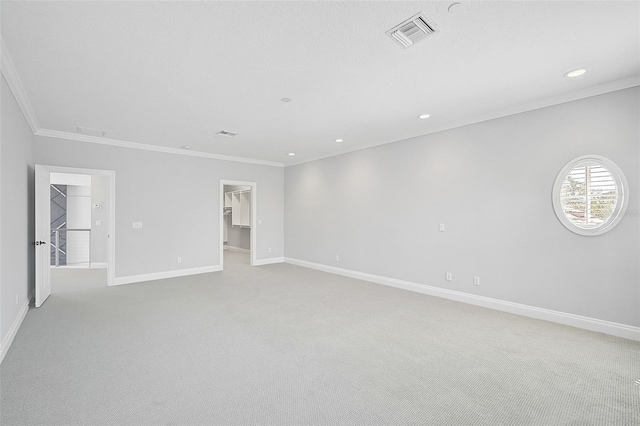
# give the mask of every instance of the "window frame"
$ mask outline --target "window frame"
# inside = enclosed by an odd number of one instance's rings
[[[557,218],[564,227],[577,234],[584,236],[595,236],[603,234],[614,228],[622,219],[628,203],[628,187],[626,179],[620,168],[612,161],[605,157],[597,155],[585,155],[576,158],[567,163],[559,172],[554,182],[552,196],[553,207]],[[612,213],[602,224],[595,228],[587,229],[582,228],[574,224],[565,214],[560,198],[563,184],[568,174],[575,168],[587,165],[598,165],[607,169],[613,178],[617,186],[618,196],[615,207]]]

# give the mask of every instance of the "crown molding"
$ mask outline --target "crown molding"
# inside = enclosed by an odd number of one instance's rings
[[[194,151],[92,136],[40,128],[25,90],[4,42],[0,36],[0,69],[15,97],[17,102],[34,134],[40,136],[99,144],[180,155],[278,167],[285,167],[284,163],[240,157]],[[640,76],[635,75],[627,78],[558,95],[523,104],[497,111],[493,111],[479,116],[467,118],[450,124],[435,128],[430,132],[402,139],[407,140],[464,126],[530,111],[629,88],[640,85]],[[324,155],[301,158],[288,162],[286,167],[294,166],[323,159],[342,155],[402,140],[394,140]]]
[[[223,155],[161,146],[138,143],[115,139],[92,136],[60,131],[45,129],[40,129],[34,133],[38,136],[76,141],[141,150],[204,158],[236,162],[254,164],[275,167],[284,167],[283,163],[240,157]]]
[[[635,75],[626,78],[557,95],[522,104],[499,110],[493,111],[477,116],[465,118],[457,121],[440,126],[435,127],[428,132],[398,140],[383,142],[361,147],[357,147],[334,153],[323,155],[307,157],[299,157],[294,160],[290,160],[285,167],[289,167],[359,151],[374,147],[416,138],[440,132],[496,119],[531,111],[600,95],[630,88],[640,86],[640,75]]]
[[[255,159],[202,152],[138,143],[120,140],[46,129],[41,129],[39,125],[30,102],[16,68],[3,39],[0,36],[0,68],[24,116],[34,135],[39,136],[98,144],[150,151],[204,158],[261,165],[276,167],[284,167],[283,163]]]
[[[39,126],[23,85],[8,51],[3,39],[0,37],[0,68],[21,110],[31,129],[34,134],[39,130]]]

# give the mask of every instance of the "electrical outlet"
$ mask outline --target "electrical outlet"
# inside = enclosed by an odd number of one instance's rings
[[[445,224],[441,223],[440,225],[439,223],[439,232],[444,232],[445,230]]]
[[[272,253],[272,249],[270,246],[268,249],[269,254],[270,253]]]
[[[339,262],[340,258],[339,260],[339,255],[336,255],[335,257],[335,261],[338,262]]]
[[[143,227],[143,226],[142,222],[132,222],[132,228],[138,229]]]
[[[177,262],[178,264],[182,263],[182,259],[181,257],[177,257]]]
[[[473,281],[474,285],[479,286],[480,284],[480,277],[476,276],[475,276]]]
[[[452,274],[451,272],[447,272],[446,275],[446,280],[448,281],[452,281]]]
[[[100,227],[101,225],[101,220],[97,220],[96,219],[95,224],[96,227]]]

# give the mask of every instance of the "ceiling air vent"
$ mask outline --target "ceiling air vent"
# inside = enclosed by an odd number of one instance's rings
[[[426,38],[432,34],[438,31],[437,27],[432,23],[429,22],[421,12],[398,25],[385,33],[400,44],[405,48],[407,48],[420,41]]]
[[[87,128],[78,126],[76,129],[77,133],[82,134],[93,136],[97,136],[102,137],[106,136],[106,131],[102,130]]]
[[[233,137],[237,135],[238,135],[238,133],[230,132],[223,130],[219,132],[218,131],[217,135],[228,137]]]

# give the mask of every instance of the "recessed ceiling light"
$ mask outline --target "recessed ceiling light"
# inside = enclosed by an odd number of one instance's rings
[[[292,152],[288,153],[289,156],[295,156],[296,154]]]
[[[339,139],[335,139],[335,142],[339,143],[344,141],[342,140],[344,139],[337,138]]]
[[[421,114],[423,115],[419,115],[418,118],[421,119],[426,119],[430,117],[430,114]]]
[[[189,150],[192,148],[188,145],[184,145],[183,147],[182,145],[182,149]]]
[[[449,13],[454,14],[458,14],[463,12],[463,5],[460,3],[456,2],[451,4],[448,9]]]
[[[585,69],[575,69],[564,74],[564,77],[570,78],[574,78],[579,77],[585,74],[588,71]]]
[[[281,100],[281,102],[287,103],[292,101],[292,99],[284,97],[284,98],[279,99]]]

